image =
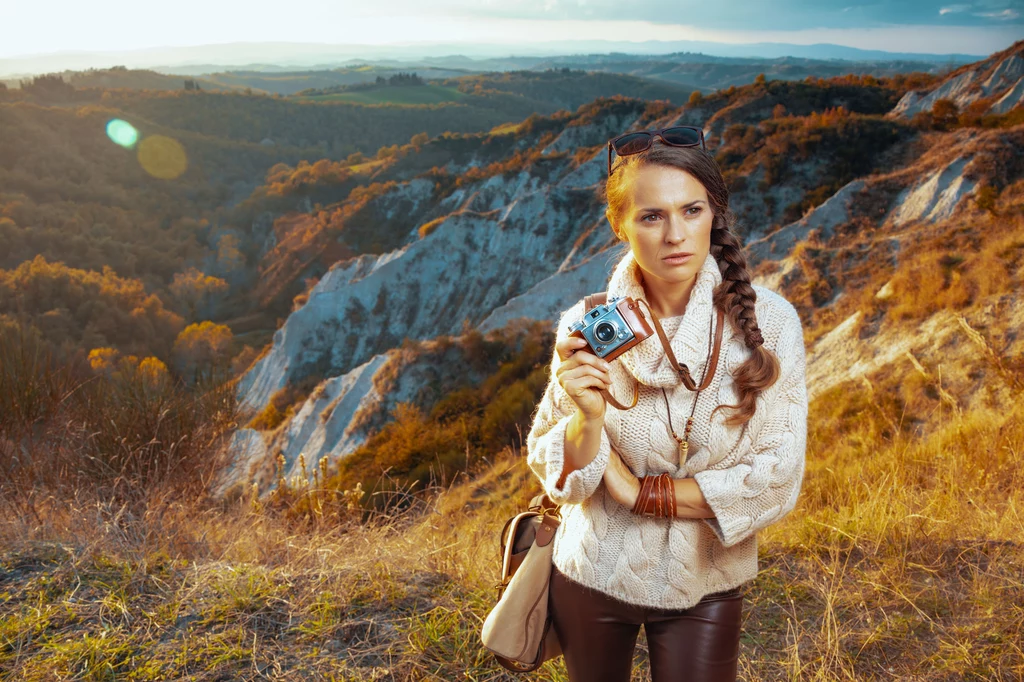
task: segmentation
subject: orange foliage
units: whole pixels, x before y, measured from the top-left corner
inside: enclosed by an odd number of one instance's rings
[[[109,266],[104,267],[102,273],[70,268],[60,262],[52,263],[39,254],[33,259],[12,270],[0,270],[0,313],[19,317],[28,328],[37,328],[42,334],[43,338],[59,348],[115,348],[122,352],[134,352],[140,355],[166,355],[170,349],[171,341],[185,323],[180,316],[164,308],[163,303],[155,294],[147,294],[140,280],[117,277]]]
[[[113,371],[121,354],[116,349],[110,348],[94,348],[89,353],[88,360],[93,371],[100,373],[109,373]]]
[[[175,341],[173,352],[181,371],[187,375],[206,371],[225,364],[229,357],[230,348],[233,337],[231,330],[226,326],[207,321],[191,324],[180,333]]]
[[[170,377],[167,365],[156,357],[147,357],[140,362],[138,368],[143,379],[149,386],[157,386],[161,384]]]
[[[169,288],[171,292],[190,313],[193,318],[200,311],[213,299],[222,295],[228,291],[228,283],[223,279],[206,274],[193,267],[183,272],[176,273]],[[223,244],[225,238],[221,240],[223,246]]]
[[[301,161],[293,168],[283,163],[279,163],[270,168],[266,175],[265,188],[267,196],[287,196],[307,187],[322,185],[332,185],[341,184],[351,177],[350,162],[346,160],[337,162],[326,159],[321,159],[312,164],[305,160]]]

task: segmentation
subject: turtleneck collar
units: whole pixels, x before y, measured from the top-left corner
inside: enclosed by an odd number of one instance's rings
[[[664,329],[677,360],[687,365],[694,380],[700,382],[707,361],[709,344],[709,328],[713,322],[714,312],[712,297],[715,289],[722,280],[720,269],[713,255],[709,251],[699,271],[686,308],[675,331]],[[681,378],[670,362],[655,331],[652,336],[620,355],[617,359],[639,382],[649,386],[670,388],[681,384]],[[630,248],[617,264],[609,280],[608,298],[623,296],[648,300],[640,279],[640,269]],[[730,334],[727,319],[723,333],[723,347]],[[642,311],[647,315],[647,309],[642,307]]]

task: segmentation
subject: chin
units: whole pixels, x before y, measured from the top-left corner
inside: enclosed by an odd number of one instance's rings
[[[655,273],[658,277],[666,281],[679,282],[685,281],[691,279],[699,269],[693,262],[694,258],[691,261],[679,266],[674,266],[664,263],[660,263]]]

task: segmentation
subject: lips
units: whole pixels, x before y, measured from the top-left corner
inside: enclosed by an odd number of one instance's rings
[[[692,253],[682,252],[671,254],[663,258],[663,260],[672,261],[681,261],[686,259],[692,256]]]

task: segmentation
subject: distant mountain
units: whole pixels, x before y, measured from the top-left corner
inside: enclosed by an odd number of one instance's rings
[[[497,70],[531,68],[530,60],[546,59],[560,55],[636,54],[643,55],[663,55],[682,52],[699,52],[709,56],[767,58],[792,57],[870,61],[908,60],[956,65],[973,61],[985,55],[907,53],[867,50],[831,44],[801,45],[778,43],[732,44],[701,41],[577,41],[570,40],[534,43],[512,46],[503,44],[425,43],[407,46],[298,43],[239,43],[182,47],[168,47],[116,52],[66,52],[0,59],[0,77],[10,78],[69,70],[122,66],[168,71],[186,68],[191,75],[228,70],[319,70],[345,66],[354,61],[379,60],[398,60],[391,65],[404,68],[429,63],[442,67],[481,70]],[[472,64],[475,59],[490,62]]]
[[[68,83],[76,88],[126,88],[136,90],[180,90],[184,88],[185,77],[166,74],[144,69],[137,70],[119,67],[109,69],[92,69],[84,71],[68,71],[58,74]],[[233,86],[201,78],[188,78],[204,90],[225,89],[233,89]]]
[[[697,88],[705,93],[752,82],[760,73],[770,80],[803,80],[809,77],[827,78],[854,73],[881,77],[916,72],[944,74],[957,64],[946,61],[931,62],[908,60],[866,61],[827,60],[798,57],[757,58],[747,57],[724,57],[691,52],[681,52],[664,55],[607,54],[474,60],[460,56],[416,62],[399,62],[394,60],[360,61],[336,68],[315,67],[311,70],[299,70],[278,66],[249,67],[237,70],[221,70],[211,65],[137,70],[121,67],[60,72],[61,77],[79,87],[177,89],[185,76],[196,78],[205,90],[243,90],[290,95],[309,90],[329,91],[347,86],[373,83],[381,78],[388,79],[399,73],[414,72],[424,80],[451,85],[464,78],[498,82],[498,90],[509,91],[501,82],[503,73],[542,73],[550,70],[622,75],[670,85],[689,92]],[[620,94],[658,98],[656,94],[642,93],[625,81]],[[8,86],[17,87],[19,79],[8,79]]]

